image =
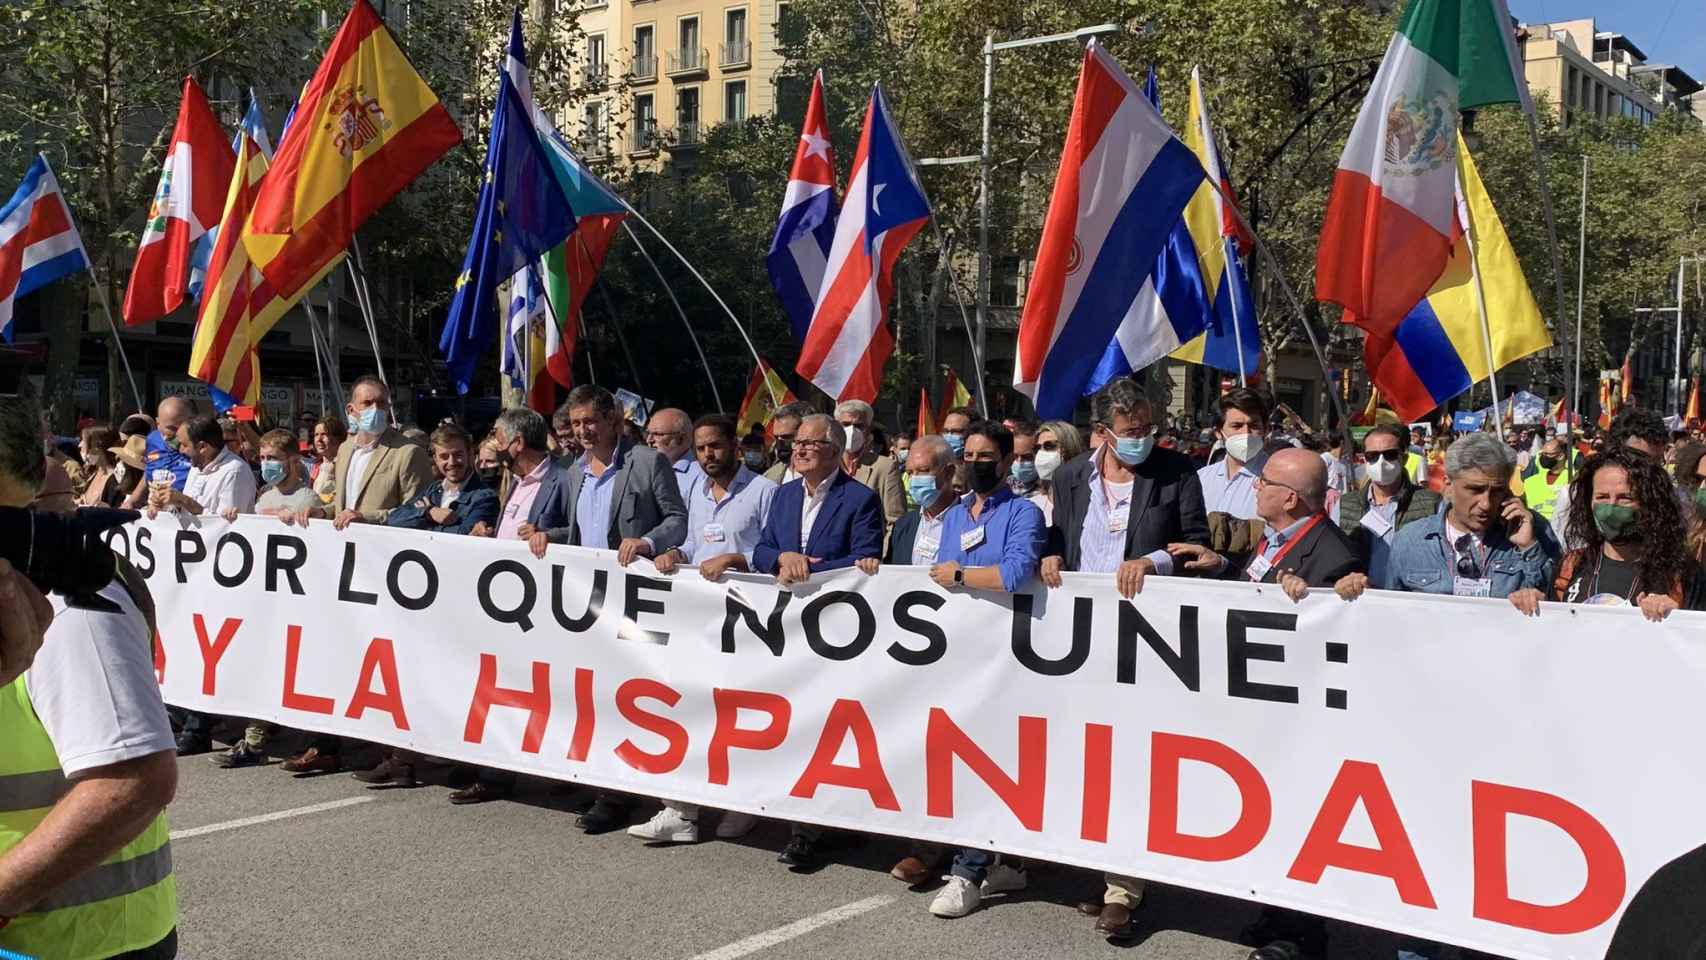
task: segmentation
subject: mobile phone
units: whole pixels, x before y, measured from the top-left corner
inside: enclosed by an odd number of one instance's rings
[[[253,422],[257,419],[255,410],[252,406],[244,405],[232,406],[229,412],[233,419],[242,422]]]

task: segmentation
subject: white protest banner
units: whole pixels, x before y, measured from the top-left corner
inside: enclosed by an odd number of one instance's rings
[[[1698,877],[1706,770],[1697,732],[1706,728],[1706,617],[1682,612],[1653,625],[1632,611],[1549,605],[1533,620],[1500,602],[1373,593],[1350,605],[1324,592],[1295,606],[1272,587],[1153,578],[1134,602],[1120,601],[1108,576],[1069,576],[1063,589],[996,596],[938,589],[919,568],[849,571],[785,591],[755,576],[711,584],[689,569],[664,577],[643,561],[621,569],[610,552],[557,547],[537,561],[518,543],[319,523],[305,531],[270,518],[220,522],[168,517],[115,531],[111,542],[145,574],[158,605],[164,693],[176,705],[385,743],[447,758],[790,820],[974,846],[1244,897],[1523,958],[1601,958],[1619,925],[1644,925],[1698,910],[1674,890],[1635,897],[1660,867]]]

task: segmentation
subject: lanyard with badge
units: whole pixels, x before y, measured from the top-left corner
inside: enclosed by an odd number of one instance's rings
[[[1468,553],[1457,552],[1447,538],[1442,537],[1442,548],[1448,561],[1455,564],[1452,593],[1456,596],[1485,598],[1491,596],[1491,581],[1487,574],[1490,561],[1491,548],[1483,542],[1479,543],[1480,557],[1475,556],[1477,544],[1473,539]]]
[[[1132,499],[1129,495],[1123,499],[1116,501],[1110,491],[1110,485],[1106,479],[1099,477],[1100,490],[1107,518],[1107,533],[1112,534],[1123,534],[1127,529]]]
[[[1271,559],[1265,556],[1269,541],[1267,537],[1263,538],[1261,545],[1248,567],[1247,576],[1254,582],[1261,582],[1270,571],[1318,525],[1325,519],[1325,514],[1316,514],[1297,534],[1285,541]]]

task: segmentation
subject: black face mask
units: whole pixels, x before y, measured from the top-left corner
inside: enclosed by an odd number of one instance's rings
[[[790,439],[778,439],[775,445],[775,455],[777,462],[786,462],[790,459],[793,446],[793,441]]]
[[[1541,454],[1538,459],[1541,466],[1549,470],[1556,468],[1561,463],[1561,457],[1557,456],[1552,456]]]
[[[503,468],[500,466],[480,467],[476,472],[483,484],[490,485],[496,485],[500,480]]]
[[[972,461],[968,463],[969,469],[969,483],[972,490],[976,493],[986,495],[994,491],[1001,484],[1003,477],[999,463],[990,461]]]

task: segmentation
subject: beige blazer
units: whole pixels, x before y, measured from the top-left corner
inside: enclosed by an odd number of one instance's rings
[[[377,441],[377,447],[365,466],[358,491],[352,505],[348,484],[350,459],[357,447],[354,435],[341,446],[336,459],[334,496],[329,511],[334,517],[349,508],[359,513],[363,522],[383,523],[391,510],[413,499],[434,481],[430,455],[424,447],[410,441],[394,428],[388,428]]]
[[[877,453],[871,448],[873,444],[867,443],[867,448],[862,452],[852,475],[859,482],[877,493],[882,503],[885,516],[885,537],[900,517],[906,513],[906,504],[899,467],[892,458]]]

